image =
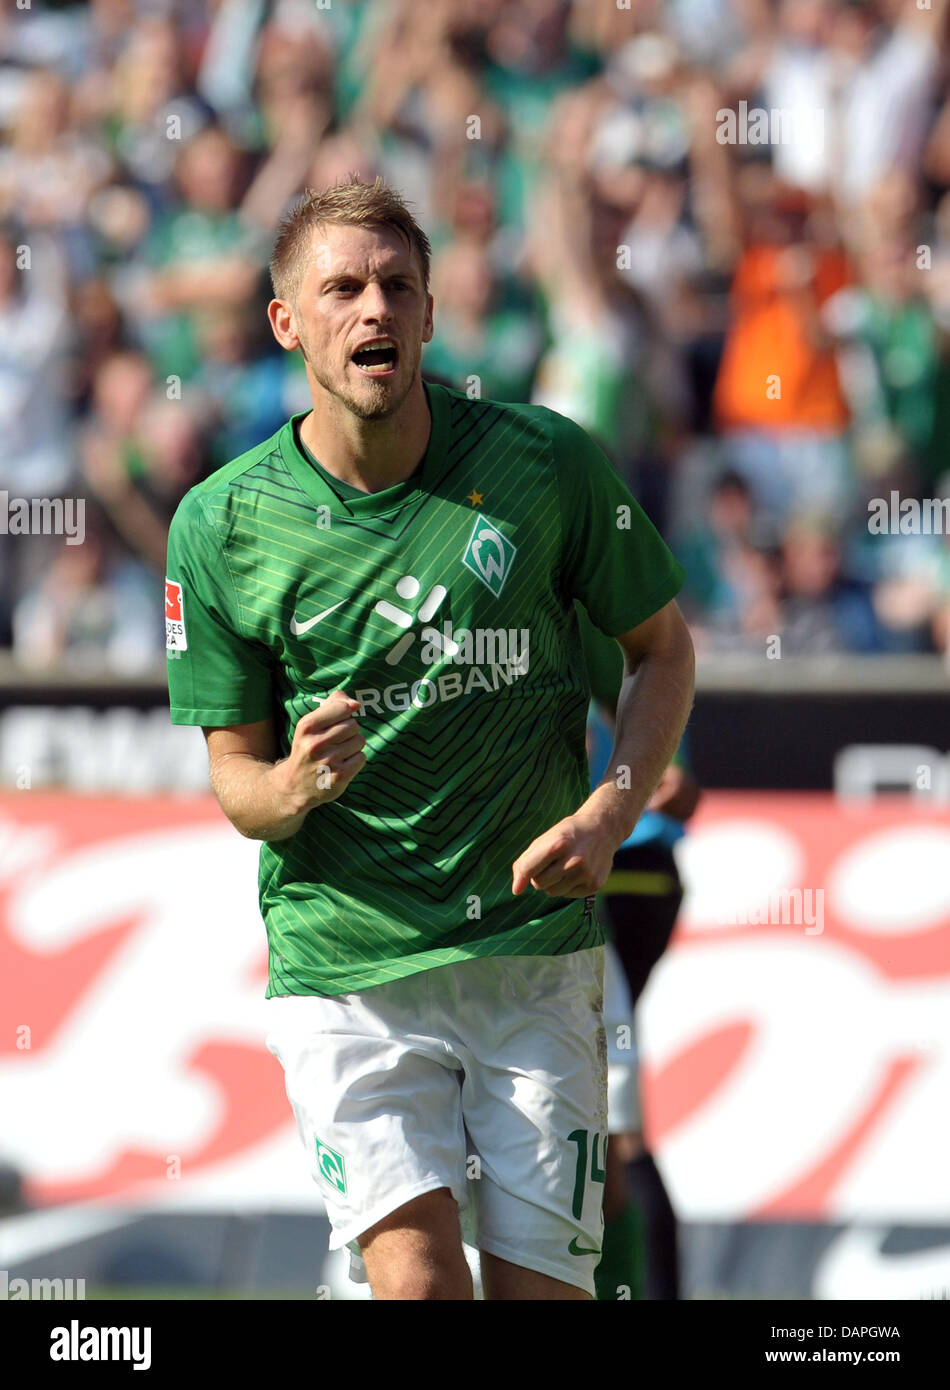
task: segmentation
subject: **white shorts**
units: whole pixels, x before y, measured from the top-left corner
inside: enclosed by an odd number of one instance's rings
[[[481,1250],[594,1293],[593,1273],[600,1259],[605,1150],[607,1046],[603,1020],[603,946],[560,956],[492,956],[439,967],[359,992],[331,997],[286,996],[269,999],[268,1047],[284,1066],[287,1093],[332,1225],[330,1248],[349,1247],[352,1279],[366,1279],[356,1237],[414,1197],[445,1186],[450,1189],[462,1213],[462,1236]]]
[[[613,946],[609,943],[605,946],[604,997],[604,1018],[608,1043],[608,1102],[609,1134],[641,1132],[643,1126],[634,1009],[621,962]]]

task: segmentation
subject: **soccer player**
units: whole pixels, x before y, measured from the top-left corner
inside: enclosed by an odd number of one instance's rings
[[[271,262],[270,326],[281,347],[303,353],[313,406],[190,491],[171,524],[165,601],[172,719],[205,729],[212,787],[233,825],[262,844],[258,887],[269,947],[269,1046],[283,1064],[289,1099],[332,1225],[331,1248],[349,1247],[353,1275],[365,1274],[377,1299],[472,1299],[460,1221],[479,1250],[487,1299],[590,1299],[600,1250],[606,1119],[606,1041],[602,1018],[603,936],[592,907],[595,895],[677,745],[693,695],[693,647],[674,601],[684,574],[598,447],[572,422],[541,406],[503,405],[423,382],[421,352],[433,332],[428,239],[393,189],[350,180],[304,197],[282,221]],[[622,646],[626,664],[613,758],[600,786],[589,791],[585,744],[587,684],[573,600]]]

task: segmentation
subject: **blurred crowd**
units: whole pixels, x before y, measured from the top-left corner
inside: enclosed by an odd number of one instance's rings
[[[0,487],[11,497],[86,497],[85,543],[0,537],[0,645],[31,666],[135,673],[163,654],[162,579],[167,524],[186,489],[310,405],[301,361],[272,342],[265,320],[270,246],[279,217],[306,187],[323,187],[352,171],[385,177],[407,198],[434,245],[435,336],[423,355],[424,374],[483,397],[545,404],[579,421],[602,445],[688,569],[681,601],[701,651],[762,653],[777,634],[785,654],[947,651],[950,640],[950,542],[945,534],[878,534],[867,526],[871,498],[950,498],[950,464],[941,447],[950,426],[950,100],[946,0],[366,0],[94,0],[82,5],[33,2],[0,14]]]

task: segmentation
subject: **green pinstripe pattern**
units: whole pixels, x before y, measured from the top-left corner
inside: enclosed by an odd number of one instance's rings
[[[419,473],[385,492],[341,498],[303,455],[290,421],[276,436],[193,489],[175,517],[169,544],[169,577],[183,584],[188,649],[168,661],[173,720],[203,724],[251,722],[274,710],[286,753],[298,719],[337,687],[360,699],[368,763],[339,800],[317,808],[291,840],[262,846],[259,885],[270,950],[269,994],[348,992],[477,955],[556,954],[598,945],[604,937],[585,901],[510,894],[511,864],[534,838],[580,805],[587,795],[585,724],[588,691],[573,605],[562,591],[563,505],[551,447],[558,417],[540,408],[502,406],[429,385],[433,437]],[[520,675],[503,666],[422,663],[424,622],[413,616],[410,649],[392,664],[385,659],[405,632],[375,610],[381,600],[415,614],[436,584],[448,592],[430,627],[528,631],[529,669]],[[499,596],[462,562],[478,512],[517,548]],[[341,605],[309,630],[294,637],[290,620],[302,624],[336,604]],[[401,599],[396,585],[409,575],[419,582],[416,597]]]

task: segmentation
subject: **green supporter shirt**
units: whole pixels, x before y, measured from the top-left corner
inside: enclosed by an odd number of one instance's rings
[[[358,699],[368,761],[339,799],[313,809],[294,837],[261,846],[259,888],[269,947],[269,995],[346,993],[476,956],[568,954],[603,942],[590,899],[550,898],[530,888],[516,898],[511,892],[511,865],[536,837],[579,807],[589,794],[585,731],[589,691],[574,602],[578,598],[603,632],[616,636],[638,625],[678,593],[684,573],[600,449],[576,424],[544,407],[469,399],[457,390],[426,384],[433,429],[422,464],[409,479],[371,495],[339,484],[302,451],[295,432],[303,411],[267,440],[194,487],[179,505],[169,536],[166,615],[171,720],[210,728],[275,718],[285,756],[298,719],[339,687]]]

